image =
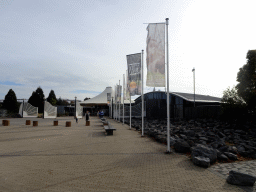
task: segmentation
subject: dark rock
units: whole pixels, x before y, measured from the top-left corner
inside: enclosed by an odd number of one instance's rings
[[[210,163],[212,163],[216,161],[217,157],[217,152],[216,150],[200,144],[199,144],[196,146],[191,148],[191,154],[192,158],[195,157],[200,156],[205,157],[210,159]]]
[[[208,141],[209,140],[205,137],[199,137],[199,139],[204,141]]]
[[[217,149],[219,145],[219,143],[218,142],[214,142],[210,144],[214,149]]]
[[[235,154],[237,154],[237,148],[234,146],[229,146],[229,152]]]
[[[245,148],[241,145],[240,144],[237,148],[238,153],[240,154],[242,151],[242,153],[245,152]]]
[[[217,156],[218,160],[227,161],[228,159],[228,157],[226,155],[222,154],[218,155]]]
[[[196,133],[195,136],[200,137],[204,137],[206,135],[202,133]]]
[[[191,147],[195,146],[195,143],[191,140],[189,140],[187,141],[190,146]]]
[[[182,134],[180,134],[180,138],[183,138],[181,139],[186,140],[187,139],[186,135]]]
[[[190,151],[190,146],[186,141],[181,140],[177,141],[174,145],[174,147],[176,152],[185,153]]]
[[[187,132],[187,136],[194,137],[195,136],[195,132],[192,130],[188,130]]]
[[[176,139],[174,137],[170,137],[170,146],[174,146],[175,142],[176,144]]]
[[[224,152],[224,156],[225,155],[231,160],[237,160],[237,155],[234,154],[229,152]]]
[[[210,159],[205,157],[199,156],[193,156],[192,158],[192,162],[196,165],[202,167],[208,168],[210,165]]]
[[[256,180],[256,177],[254,177],[250,175],[241,173],[235,171],[231,171],[230,170],[229,175],[227,179],[227,182],[230,184],[236,185],[249,186],[253,186]]]
[[[210,131],[206,133],[208,134],[206,135],[211,136],[215,136],[215,133],[214,133]]]
[[[256,159],[256,153],[254,154],[253,155],[252,153],[251,158]]]
[[[229,146],[223,146],[222,148],[221,146],[218,150],[222,152],[223,154],[225,152],[229,152]]]

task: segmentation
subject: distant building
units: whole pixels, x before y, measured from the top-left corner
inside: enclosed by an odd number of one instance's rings
[[[221,98],[204,95],[195,94],[195,103],[196,107],[194,109],[194,94],[174,92],[169,93],[170,109],[170,118],[177,118],[181,119],[186,118],[186,119],[197,118],[217,118],[220,114],[220,108]],[[147,115],[146,118],[167,118],[167,96],[166,92],[160,91],[154,91],[156,92],[151,92],[144,94],[144,100],[146,104],[145,109]],[[141,103],[141,96],[135,99],[135,104]]]

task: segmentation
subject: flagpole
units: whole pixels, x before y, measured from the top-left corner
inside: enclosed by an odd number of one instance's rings
[[[23,98],[22,109],[22,117],[23,119],[23,114],[24,104],[24,100]]]
[[[117,84],[115,87],[115,100],[114,113],[114,118],[116,121],[116,102],[117,88]]]
[[[119,108],[119,123],[120,121],[120,108],[121,98],[121,94],[120,83],[120,79],[119,81],[119,89],[118,87],[119,90],[118,91],[120,95]]]
[[[141,87],[141,91],[142,105],[142,133],[141,137],[144,137],[144,102],[143,87],[143,56],[144,50],[142,50],[142,56],[141,71],[141,79],[142,83]]]
[[[131,128],[131,94],[130,96],[130,130]]]
[[[124,124],[124,101],[125,87],[125,74],[123,74],[123,126]]]
[[[169,60],[168,43],[168,32],[169,18],[166,18],[166,47],[167,51],[166,49],[167,55],[167,149],[166,153],[170,153],[171,152],[170,149],[170,111],[169,106],[170,108],[169,103]]]

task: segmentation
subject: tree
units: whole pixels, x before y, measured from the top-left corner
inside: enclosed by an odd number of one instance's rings
[[[56,105],[57,103],[57,99],[55,94],[53,90],[51,90],[47,99],[48,102],[52,105]]]
[[[90,99],[91,98],[87,98],[87,97],[83,100],[85,101]]]
[[[246,64],[241,68],[240,68],[238,73],[237,74],[237,79],[238,83],[236,86],[237,92],[240,97],[245,101],[247,108],[250,113],[252,113],[256,114],[256,50],[249,50],[247,53],[247,64]]]
[[[38,107],[38,112],[41,113],[43,112],[44,108],[44,94],[42,88],[39,86],[35,92],[34,90],[31,96],[28,101],[28,103],[29,103],[35,107]]]
[[[11,89],[10,89],[5,97],[5,98],[3,102],[3,107],[8,110],[8,112],[14,113],[18,113],[19,107],[19,103],[17,102],[17,98],[15,92]]]
[[[62,100],[61,97],[57,100],[57,103],[55,104],[60,105],[68,105],[69,104],[66,100]]]
[[[231,121],[238,120],[240,121],[244,119],[244,115],[246,114],[245,107],[245,101],[238,95],[237,90],[234,86],[232,89],[228,88],[223,92],[222,103],[221,102],[222,111],[222,115],[223,119],[228,120],[233,120]]]

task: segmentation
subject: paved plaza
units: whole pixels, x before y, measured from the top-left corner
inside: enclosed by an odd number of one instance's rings
[[[165,191],[200,191],[198,192],[214,191],[218,192],[225,191],[255,191],[255,188],[242,188],[226,183],[226,173],[219,171],[225,169],[219,165],[215,165],[208,169],[201,168],[193,165],[191,161],[187,156],[175,153],[169,154],[165,154],[166,146],[162,144],[158,143],[147,137],[141,137],[139,132],[135,131],[134,129],[130,130],[128,125],[124,125],[113,120],[108,119],[116,130],[112,136],[106,136],[100,119],[96,117],[91,117],[91,126],[85,126],[85,120],[81,118],[77,124],[72,117],[58,118],[60,126],[53,126],[53,119],[41,119],[39,118],[29,119],[38,121],[38,128],[31,125],[25,125],[25,121],[29,118],[10,119],[10,127],[0,125],[0,139],[1,145],[0,170],[1,174],[0,191],[101,191],[152,191],[156,192]],[[65,121],[72,121],[71,127],[65,127]]]

